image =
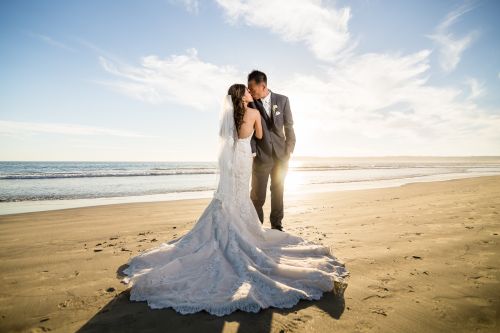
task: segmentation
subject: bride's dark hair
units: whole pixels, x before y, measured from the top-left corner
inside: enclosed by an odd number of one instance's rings
[[[234,84],[229,88],[228,93],[232,99],[234,111],[234,119],[237,130],[239,130],[243,122],[243,118],[245,113],[245,104],[243,100],[244,94],[245,96],[246,86],[243,84]]]

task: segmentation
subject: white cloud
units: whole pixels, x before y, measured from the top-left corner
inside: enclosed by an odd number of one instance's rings
[[[191,107],[200,110],[209,110],[220,101],[231,84],[241,81],[241,76],[232,66],[220,66],[199,60],[196,49],[189,49],[185,55],[173,55],[163,59],[153,55],[143,57],[139,66],[134,66],[114,62],[102,56],[99,58],[102,66],[105,70],[119,78],[115,80],[98,82],[130,96],[154,104],[168,102]]]
[[[74,39],[83,46],[94,52],[95,54],[104,56],[109,59],[110,59],[114,62],[119,63],[124,63],[124,61],[119,57],[117,55],[105,50],[93,43],[80,37],[74,36],[73,37]]]
[[[473,8],[468,2],[448,14],[444,19],[437,27],[434,34],[427,36],[435,41],[439,48],[439,61],[441,66],[444,71],[449,72],[453,71],[457,66],[460,61],[462,54],[478,36],[478,32],[476,31],[471,32],[460,38],[455,37],[449,30],[452,25],[463,15],[473,9]]]
[[[233,24],[241,20],[250,26],[267,28],[287,41],[294,42],[304,42],[315,55],[319,59],[332,62],[352,50],[357,45],[354,43],[349,44],[350,35],[348,29],[348,22],[351,17],[350,8],[346,7],[338,9],[324,6],[321,0],[312,0],[308,1],[300,0],[215,0],[223,8]]]
[[[0,120],[0,135],[11,136],[28,135],[32,135],[44,133],[80,136],[112,136],[138,138],[155,137],[138,133],[124,130],[113,129],[100,127],[85,126],[76,124],[60,123],[36,122],[26,122],[14,121]]]
[[[446,154],[482,153],[487,154],[499,150],[500,134],[497,130],[500,126],[499,110],[485,110],[478,107],[475,100],[484,94],[484,86],[475,79],[466,80],[468,89],[464,90],[454,86],[436,86],[429,83],[429,64],[430,50],[424,50],[406,55],[399,53],[356,53],[347,26],[350,16],[349,8],[338,9],[323,6],[321,1],[301,1],[217,0],[232,21],[242,20],[250,26],[266,28],[282,37],[286,41],[303,41],[320,60],[335,60],[325,67],[325,74],[321,76],[296,73],[291,79],[278,82],[272,87],[290,97],[298,139],[296,154],[331,155],[427,154],[433,155]],[[474,37],[472,33],[461,39],[456,39],[447,29],[472,7],[463,6],[447,16],[437,29],[434,39],[441,43],[440,53],[443,67],[447,70],[455,68],[463,51],[467,48]]]
[[[431,85],[428,80],[430,50],[423,50],[409,55],[373,53],[355,55],[329,68],[324,77],[297,74],[290,80],[280,83],[275,90],[289,95],[298,139],[296,153],[311,155],[336,155],[355,156],[415,154],[445,155],[450,154],[489,154],[500,151],[500,121],[499,110],[492,112],[479,108],[475,101],[484,91],[482,84],[473,79],[468,80],[468,89],[462,90],[456,87]]]
[[[475,99],[480,97],[484,95],[486,91],[485,86],[483,82],[479,82],[477,79],[473,78],[467,78],[464,83],[468,85],[470,89],[470,93],[468,97],[467,98],[471,99]]]
[[[349,35],[347,28],[348,12],[341,29],[322,17],[342,11],[331,8],[321,8],[321,1],[300,2],[258,1],[217,0],[232,19],[243,19],[249,25],[267,28],[288,40],[306,42],[319,60],[336,60],[326,66],[323,62],[324,74],[319,76],[296,72],[291,78],[273,83],[271,89],[289,96],[297,135],[296,155],[337,156],[412,155],[481,155],[497,154],[500,150],[500,110],[482,108],[476,103],[486,90],[483,83],[474,78],[467,78],[463,84],[438,86],[430,83],[430,58],[432,51],[425,49],[411,54],[393,53],[357,53],[348,47]],[[199,59],[193,48],[184,55],[174,55],[162,60],[155,56],[144,57],[141,66],[117,65],[101,56],[101,63],[106,70],[121,79],[106,83],[123,92],[145,101],[156,103],[167,101],[189,106],[201,110],[208,110],[207,105],[220,100],[220,96],[240,74],[232,67],[214,65]],[[331,36],[346,42],[337,49],[322,48],[320,36]],[[464,9],[450,14],[438,30],[443,32],[464,13]],[[455,58],[447,68],[455,67],[461,54],[455,52]]]
[[[77,51],[73,48],[61,42],[56,40],[49,36],[32,32],[27,32],[30,36],[34,37],[52,46],[54,46],[64,50],[72,52],[76,52]]]
[[[185,7],[188,12],[197,14],[199,10],[199,1],[197,0],[170,0],[171,3],[179,3]]]

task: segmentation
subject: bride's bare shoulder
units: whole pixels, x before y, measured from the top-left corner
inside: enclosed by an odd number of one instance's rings
[[[252,114],[260,114],[258,110],[254,108],[248,107],[247,110]]]

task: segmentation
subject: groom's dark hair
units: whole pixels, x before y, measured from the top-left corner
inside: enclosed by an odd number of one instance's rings
[[[267,78],[266,74],[262,72],[257,70],[253,70],[248,76],[248,81],[254,81],[258,84],[262,82],[264,82],[266,85],[267,87]]]

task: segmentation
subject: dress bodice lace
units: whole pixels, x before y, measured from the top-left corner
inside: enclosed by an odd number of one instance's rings
[[[293,234],[263,227],[250,199],[249,188],[253,160],[250,142],[252,135],[235,141],[235,162],[234,173],[236,190],[233,198],[222,200],[214,196],[191,230],[179,238],[163,243],[129,259],[127,268],[123,271],[127,276],[121,281],[131,285],[130,300],[147,302],[150,307],[155,309],[171,307],[183,315],[203,310],[218,316],[226,315],[238,309],[254,313],[266,307],[290,308],[301,299],[319,299],[324,291],[332,291],[337,294],[344,294],[349,274],[344,264],[334,256],[331,247],[311,242]]]

